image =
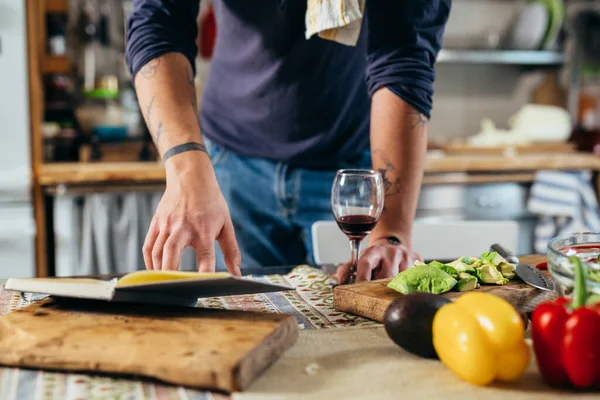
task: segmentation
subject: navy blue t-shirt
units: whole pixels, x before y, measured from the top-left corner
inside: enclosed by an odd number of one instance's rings
[[[306,0],[214,0],[217,23],[217,40],[208,80],[204,88],[200,118],[201,132],[218,145],[242,155],[291,162],[306,166],[335,168],[360,157],[369,143],[370,96],[381,87],[386,87],[426,116],[431,112],[436,58],[441,46],[443,32],[450,10],[451,0],[367,0],[360,40],[355,48],[318,38],[305,39],[305,22]],[[197,50],[196,43],[199,0],[134,0],[134,6],[128,22],[127,61],[133,77],[146,62],[168,52],[183,53],[194,67]]]

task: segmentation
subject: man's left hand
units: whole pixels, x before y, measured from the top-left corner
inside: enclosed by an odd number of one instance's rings
[[[357,265],[356,278],[356,282],[378,279],[392,278],[402,271],[413,265],[415,260],[421,257],[417,254],[412,252],[406,247],[402,245],[391,245],[385,237],[371,242],[368,248],[362,252]],[[337,269],[337,277],[340,284],[346,282],[350,271],[352,262],[350,261]]]

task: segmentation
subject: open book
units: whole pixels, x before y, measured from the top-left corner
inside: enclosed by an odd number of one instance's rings
[[[233,276],[226,272],[203,273],[172,271],[137,271],[118,278],[106,280],[82,277],[66,278],[16,278],[8,279],[4,289],[14,291],[45,294],[61,298],[77,298],[121,302],[134,302],[194,306],[199,298],[261,293],[295,290],[291,287],[271,284]]]

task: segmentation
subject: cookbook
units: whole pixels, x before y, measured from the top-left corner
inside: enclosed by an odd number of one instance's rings
[[[291,287],[262,282],[234,276],[226,272],[201,273],[197,272],[169,271],[137,271],[118,278],[104,279],[95,279],[87,277],[53,278],[16,278],[8,279],[4,288],[5,290],[48,295],[58,298],[72,298],[119,302],[149,303],[173,305],[195,306],[199,298],[215,297],[263,293],[296,290]]]

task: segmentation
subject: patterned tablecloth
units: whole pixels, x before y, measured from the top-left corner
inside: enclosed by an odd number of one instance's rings
[[[46,400],[105,400],[114,399],[125,400],[144,399],[169,400],[173,399],[206,400],[227,400],[230,396],[152,383],[143,380],[127,379],[99,376],[8,368],[0,368],[0,400],[23,400],[27,399]],[[294,286],[298,290],[289,292],[201,299],[198,304],[199,307],[252,311],[286,313],[295,316],[301,329],[330,329],[340,327],[368,327],[380,324],[366,319],[334,310],[333,306],[332,280],[322,271],[306,266],[300,266],[288,274],[250,277],[256,280]],[[0,285],[0,316],[29,304],[34,300],[30,294],[22,296],[17,293],[4,291]]]

